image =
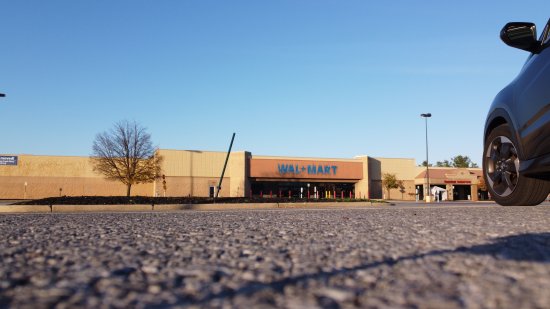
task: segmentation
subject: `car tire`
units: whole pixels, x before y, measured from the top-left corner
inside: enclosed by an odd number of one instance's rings
[[[519,170],[521,159],[518,154],[515,140],[508,124],[503,124],[492,130],[485,140],[483,158],[483,172],[488,190],[495,201],[499,204],[505,206],[521,205],[528,206],[538,205],[546,199],[550,190],[550,182],[543,180],[533,178],[529,178],[522,175]]]

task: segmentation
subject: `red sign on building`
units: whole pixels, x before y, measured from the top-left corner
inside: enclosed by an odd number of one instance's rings
[[[444,183],[449,184],[471,184],[471,181],[469,180],[445,180]]]

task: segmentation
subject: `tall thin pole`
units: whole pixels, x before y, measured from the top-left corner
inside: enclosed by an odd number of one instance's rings
[[[231,151],[235,136],[235,133],[233,133],[230,144],[227,154],[222,172],[214,199],[214,203],[217,198],[221,189],[221,186],[223,178],[226,168]]]
[[[425,118],[425,126],[426,146],[426,169],[427,187],[425,191],[426,192],[425,199],[426,202],[429,202],[431,198],[430,189],[429,168],[428,144],[428,127],[427,120],[432,116],[431,113],[420,114],[421,117]]]
[[[426,167],[427,185],[427,192],[431,200],[430,185],[429,168],[428,141],[428,125],[427,123],[428,117],[425,117],[426,144]]]

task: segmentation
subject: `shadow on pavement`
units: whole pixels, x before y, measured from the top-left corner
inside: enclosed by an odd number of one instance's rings
[[[535,262],[550,263],[550,233],[542,233],[534,234],[530,233],[528,234],[524,234],[495,238],[493,242],[489,244],[473,246],[471,247],[460,247],[454,250],[450,250],[447,252],[443,252],[440,254],[456,253],[458,252],[470,254],[485,255],[491,255],[498,259],[505,259],[517,261],[530,261]],[[434,255],[435,253],[425,255]]]
[[[535,234],[530,233],[496,238],[491,243],[466,247],[460,247],[453,249],[434,250],[429,252],[400,257],[395,259],[391,258],[364,264],[349,268],[338,269],[328,272],[321,272],[291,277],[268,283],[251,282],[236,290],[232,291],[225,291],[208,295],[193,304],[204,304],[216,299],[232,298],[239,295],[251,295],[262,290],[269,289],[282,293],[284,290],[285,286],[298,284],[303,281],[312,280],[319,280],[326,281],[332,277],[358,271],[371,269],[386,265],[387,266],[392,266],[404,261],[421,259],[427,257],[448,255],[460,253],[464,254],[485,255],[489,255],[499,260],[529,261],[531,262],[550,263],[550,233],[541,233]]]

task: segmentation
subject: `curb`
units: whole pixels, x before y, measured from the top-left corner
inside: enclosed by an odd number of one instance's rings
[[[388,203],[370,202],[342,202],[338,203],[322,202],[313,202],[311,203],[260,203],[248,204],[244,203],[232,204],[183,204],[135,205],[12,205],[0,206],[0,214],[21,213],[85,213],[89,212],[93,213],[102,212],[158,212],[177,211],[194,210],[201,211],[224,210],[234,210],[247,209],[251,210],[274,209],[310,209],[315,208],[319,209],[326,208],[349,208],[379,206],[388,206],[392,205]]]
[[[7,205],[5,206],[0,206],[0,213],[51,213],[52,211],[52,207],[47,205]]]

